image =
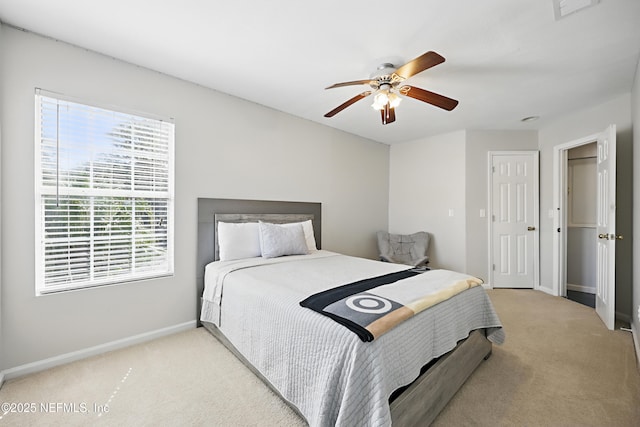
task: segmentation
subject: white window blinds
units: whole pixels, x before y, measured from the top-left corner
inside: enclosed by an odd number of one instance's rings
[[[36,91],[36,148],[35,152],[36,216],[36,294],[110,284],[173,274],[173,158],[174,126],[172,122],[82,104],[42,91]]]

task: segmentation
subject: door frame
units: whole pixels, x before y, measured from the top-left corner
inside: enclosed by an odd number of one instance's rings
[[[567,296],[567,214],[567,206],[568,200],[565,189],[568,182],[568,151],[573,148],[593,143],[597,143],[600,133],[596,133],[591,135],[568,142],[554,147],[554,169],[553,180],[554,184],[553,231],[553,286],[551,290],[553,295],[565,297]]]
[[[493,288],[494,275],[493,264],[494,266],[493,249],[493,215],[496,215],[493,211],[493,179],[492,166],[494,157],[514,155],[529,155],[533,157],[534,164],[533,187],[534,194],[533,219],[533,225],[535,229],[533,256],[533,290],[540,290],[540,262],[539,243],[540,239],[539,220],[539,202],[540,198],[539,181],[539,150],[514,150],[512,151],[489,151],[487,158],[488,183],[487,192],[488,197],[487,201],[488,237],[488,288]]]

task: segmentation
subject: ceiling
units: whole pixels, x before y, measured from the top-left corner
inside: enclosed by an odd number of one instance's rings
[[[164,0],[114,0],[92,1],[62,0],[0,0],[0,18],[2,22],[133,63],[315,122],[387,144],[398,143],[462,129],[539,129],[561,115],[607,101],[631,90],[640,52],[640,0],[602,0],[596,5],[556,20],[552,0],[455,0],[367,1],[325,0],[312,3],[298,0],[246,1]],[[370,97],[353,105],[329,119],[322,116],[368,86],[350,86],[324,90],[334,83],[368,78],[378,65],[387,61],[399,66],[431,49],[445,57],[447,61],[410,78],[405,82],[461,101],[451,113],[407,97],[396,110],[397,121],[383,127],[379,113],[370,107]],[[524,123],[522,117],[539,116],[539,120]]]

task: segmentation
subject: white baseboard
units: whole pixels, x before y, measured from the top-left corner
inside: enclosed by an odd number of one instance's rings
[[[635,350],[637,362],[637,367],[639,371],[640,369],[640,338],[639,331],[636,329],[634,324],[632,322],[631,327],[631,328]]]
[[[4,379],[11,379],[54,367],[93,356],[155,339],[176,333],[185,331],[196,328],[197,322],[195,320],[148,332],[84,349],[60,355],[8,369],[0,372],[0,387]]]
[[[596,293],[596,289],[592,287],[589,287],[581,285],[571,284],[567,283],[567,290],[569,290],[586,293],[594,294]]]

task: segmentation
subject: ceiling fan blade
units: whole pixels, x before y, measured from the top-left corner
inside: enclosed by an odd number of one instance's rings
[[[373,92],[370,91],[366,91],[350,99],[345,102],[324,115],[324,117],[328,118],[332,117],[336,114],[341,111],[358,101],[368,96]]]
[[[405,85],[400,88],[399,92],[404,95],[433,105],[448,111],[453,110],[458,105],[458,101],[433,92],[432,92],[416,87]]]
[[[324,89],[328,89],[340,87],[355,85],[361,85],[365,84],[369,85],[373,82],[370,80],[356,80],[358,81],[353,81],[337,83],[327,87]]]
[[[429,51],[396,69],[395,74],[403,79],[407,79],[412,76],[441,63],[445,61],[445,58],[438,54],[432,51]]]
[[[384,125],[389,124],[395,121],[396,117],[395,116],[395,109],[387,104],[384,109],[380,110],[381,114],[382,124]]]

